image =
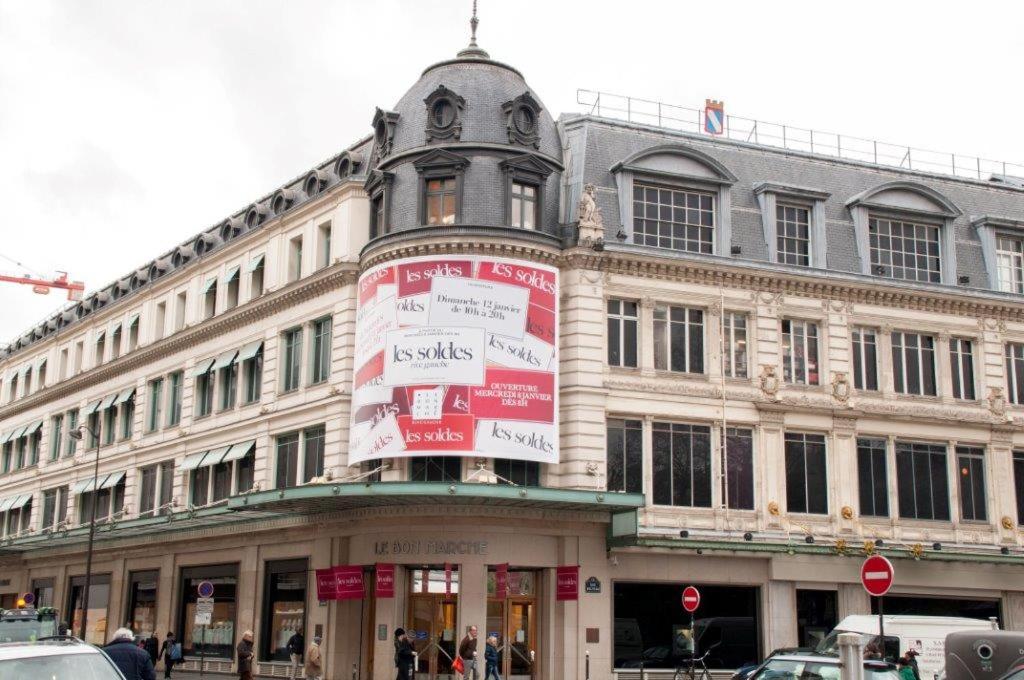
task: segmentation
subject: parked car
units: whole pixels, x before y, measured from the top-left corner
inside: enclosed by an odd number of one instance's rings
[[[101,650],[76,639],[68,637],[30,642],[0,643],[0,680],[42,679],[51,680],[125,680],[123,674]]]
[[[842,676],[839,657],[823,656],[812,654],[780,655],[770,658],[758,667],[750,676],[750,680],[839,680]],[[880,661],[864,661],[864,680],[900,680],[897,671],[893,665]]]
[[[776,656],[783,655],[791,655],[812,654],[814,649],[795,647],[781,648],[774,650],[766,657],[766,661]],[[764,662],[759,663],[747,664],[737,669],[735,673],[731,676],[730,680],[747,680],[752,673]]]

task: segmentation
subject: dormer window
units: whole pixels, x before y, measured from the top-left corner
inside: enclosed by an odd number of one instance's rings
[[[907,221],[871,215],[868,224],[870,255],[872,273],[889,278],[940,283],[942,278],[939,225]]]
[[[385,235],[391,229],[388,220],[388,212],[393,174],[389,172],[373,171],[367,179],[364,188],[370,199],[371,208],[370,215],[369,238],[373,239]]]
[[[503,104],[502,108],[506,118],[506,124],[510,143],[520,144],[540,148],[540,138],[537,123],[541,110],[541,105],[528,91],[523,94]]]
[[[824,268],[826,264],[826,240],[824,204],[830,193],[808,188],[784,185],[771,182],[762,182],[755,185],[754,189],[762,214],[762,224],[769,260],[781,264]]]
[[[1015,293],[1024,293],[1024,239],[1018,236],[1004,235],[999,235],[997,239],[997,283],[1000,291]]]
[[[465,100],[460,96],[441,84],[424,101],[428,112],[426,128],[426,142],[439,139],[460,139],[462,129],[461,113],[465,105]]]
[[[1015,219],[988,215],[972,218],[972,224],[976,230],[980,241],[991,288],[1007,293],[1024,294],[1024,221]]]
[[[428,180],[426,184],[426,224],[430,226],[454,224],[456,219],[456,180],[453,176]]]
[[[547,179],[552,171],[549,166],[531,154],[524,154],[501,161],[500,166],[505,174],[505,190],[506,224],[512,227],[531,230],[543,230],[544,189]]]
[[[526,229],[535,229],[537,224],[537,186],[520,182],[513,182],[511,196],[511,226]]]
[[[461,222],[461,212],[463,177],[465,168],[469,163],[468,158],[439,149],[430,152],[415,161],[413,165],[420,176],[419,224],[427,226],[453,225]]]
[[[398,113],[385,111],[378,108],[374,116],[372,124],[374,131],[374,141],[380,157],[384,158],[390,153],[397,123],[399,117]]]

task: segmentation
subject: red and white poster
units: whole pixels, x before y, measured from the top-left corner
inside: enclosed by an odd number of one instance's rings
[[[377,563],[375,567],[375,596],[378,598],[394,598],[395,571],[395,564]]]
[[[556,601],[567,601],[578,600],[579,584],[579,565],[563,565],[556,568]]]
[[[349,465],[378,458],[424,455],[491,456],[548,463],[558,463],[558,269],[518,260],[477,256],[411,258],[373,267],[360,277],[355,342],[355,361]]]
[[[317,596],[319,601],[353,599],[360,599],[364,596],[363,571],[362,566],[352,566],[344,565],[316,570]]]

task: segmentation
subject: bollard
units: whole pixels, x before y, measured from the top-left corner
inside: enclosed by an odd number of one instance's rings
[[[590,655],[589,650],[585,650],[585,680],[590,680]]]
[[[864,680],[863,651],[860,634],[855,633],[843,633],[838,636],[840,664],[841,668],[841,680]]]
[[[357,666],[354,662],[352,665],[352,680],[357,680],[358,675],[358,671]]]

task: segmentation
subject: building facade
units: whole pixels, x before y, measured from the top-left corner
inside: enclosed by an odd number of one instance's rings
[[[581,115],[554,119],[517,71],[474,45],[428,69],[391,110],[376,109],[369,138],[25,333],[0,356],[0,605],[26,592],[80,622],[90,517],[97,519],[87,637],[97,643],[124,624],[181,638],[191,668],[201,651],[215,671],[230,671],[234,647],[244,629],[255,631],[259,675],[288,673],[287,641],[294,631],[323,634],[328,677],[388,678],[394,672],[392,633],[397,626],[413,630],[419,663],[428,678],[451,676],[451,655],[468,625],[497,635],[503,671],[517,679],[629,675],[646,668],[673,667],[691,626],[678,601],[688,583],[703,592],[695,635],[715,668],[732,669],[782,646],[813,644],[844,615],[872,611],[858,579],[863,555],[890,556],[897,580],[886,612],[995,616],[1005,628],[1024,629],[1024,188],[1011,182],[964,180]],[[441,370],[418,390],[402,387],[375,361],[399,347],[388,333],[421,338],[441,327],[452,342],[471,335],[487,343],[486,359],[473,364],[488,390],[454,388]],[[487,265],[510,278],[486,290],[504,290],[526,331],[455,334],[419,305],[441,279],[458,300],[469,299]],[[319,600],[316,571],[350,565],[365,575],[361,599]],[[195,625],[198,583],[214,584],[214,613],[205,628]],[[404,291],[378,272],[422,274],[428,287]],[[558,567],[579,567],[575,599],[562,599]],[[470,395],[475,427],[459,434],[459,395]],[[382,299],[397,300],[397,319],[373,316]],[[377,574],[393,574],[393,593],[376,591]],[[545,369],[555,376],[553,401],[542,397]],[[466,434],[476,445],[440,456]]]

